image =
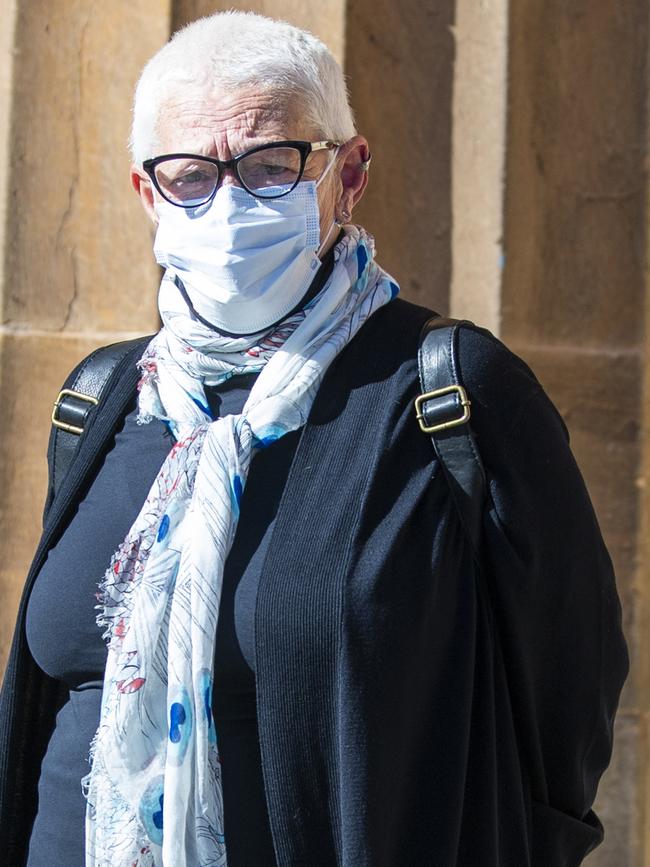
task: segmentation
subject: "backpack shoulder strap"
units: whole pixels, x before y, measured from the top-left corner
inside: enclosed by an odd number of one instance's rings
[[[458,331],[463,326],[474,326],[467,320],[457,320],[434,316],[425,323],[421,331],[418,358],[419,375],[422,392],[415,402],[416,416],[422,432],[429,435],[445,476],[462,523],[476,555],[480,550],[482,515],[486,492],[485,472],[469,422],[471,415],[471,401],[463,385],[458,358]]]
[[[73,461],[79,444],[89,424],[95,409],[111,390],[112,376],[122,361],[141,343],[143,349],[151,337],[121,342],[98,348],[83,360],[72,372],[65,382],[54,403],[48,453],[49,481],[47,503],[48,507],[56,496],[61,484]]]

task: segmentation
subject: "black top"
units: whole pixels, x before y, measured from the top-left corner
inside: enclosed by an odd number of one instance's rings
[[[39,807],[30,841],[29,867],[83,866],[84,862],[84,827],[85,803],[79,782],[88,771],[89,742],[97,729],[107,649],[95,620],[97,585],[111,557],[136,518],[151,485],[174,440],[161,421],[138,426],[136,405],[132,406],[103,463],[62,538],[50,552],[32,591],[27,611],[26,628],[30,650],[43,671],[66,684],[70,696],[61,709],[44,758],[39,785]],[[275,865],[265,801],[257,729],[255,686],[254,611],[260,570],[296,441],[294,433],[254,459],[243,501],[238,531],[225,570],[215,649],[214,716],[218,734],[223,777],[225,826],[229,865]],[[219,388],[207,390],[213,418],[241,411],[255,377],[239,377]]]
[[[485,867],[576,867],[603,836],[592,806],[598,781],[611,756],[613,714],[628,666],[613,573],[582,479],[570,452],[565,426],[529,368],[485,330],[463,326],[459,342],[460,374],[472,402],[472,426],[489,481],[479,572],[429,440],[417,427],[412,403],[418,392],[416,357],[419,331],[432,312],[397,299],[372,315],[328,369],[296,448],[259,582],[254,622],[258,725],[268,811],[278,867],[392,867],[403,864]],[[24,595],[0,701],[0,847],[7,867],[22,867],[35,808],[36,782],[59,702],[56,683],[36,667],[24,640]],[[47,512],[45,530],[27,580],[27,592],[45,557],[64,531],[136,388],[135,354],[117,371],[109,397],[98,407],[73,466]]]

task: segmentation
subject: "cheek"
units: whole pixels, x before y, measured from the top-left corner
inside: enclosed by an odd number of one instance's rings
[[[336,205],[338,198],[337,191],[340,186],[338,179],[332,179],[337,181],[328,185],[322,184],[327,187],[321,191],[319,187],[319,202],[321,241],[330,230],[335,219]]]

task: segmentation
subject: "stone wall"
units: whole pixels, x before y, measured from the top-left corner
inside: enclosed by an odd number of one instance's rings
[[[36,0],[27,4],[17,3],[0,19],[3,30],[0,39],[3,88],[0,107],[6,138],[0,180],[2,221],[0,367],[0,398],[5,406],[4,458],[0,465],[0,485],[4,493],[0,507],[0,525],[4,548],[0,571],[0,597],[3,601],[3,616],[0,622],[0,653],[4,659],[12,633],[12,621],[30,555],[37,541],[46,473],[44,459],[52,402],[68,370],[93,347],[129,336],[124,329],[145,333],[156,329],[155,290],[157,267],[150,253],[151,231],[129,186],[127,143],[130,119],[130,95],[142,64],[168,38],[169,14],[166,4],[142,0],[117,4],[98,4],[89,0],[56,4]]]
[[[405,297],[488,325],[530,362],[565,417],[617,569],[633,665],[619,714],[614,761],[602,784],[597,807],[607,826],[607,842],[587,860],[591,867],[650,867],[648,742],[650,669],[650,571],[648,475],[650,464],[649,354],[643,342],[649,314],[646,289],[647,221],[648,9],[645,0],[614,4],[580,0],[405,0],[398,6],[385,0],[215,2],[204,0],[123,0],[105,5],[86,0],[5,2],[0,27],[0,397],[5,410],[4,458],[0,465],[0,526],[4,543],[0,572],[0,661],[7,653],[21,584],[38,537],[51,403],[68,369],[92,347],[156,328],[157,269],[150,253],[151,230],[129,185],[127,144],[131,92],[143,64],[176,27],[219,8],[253,9],[308,27],[327,42],[346,69],[359,129],[370,139],[373,155],[371,183],[357,216],[376,236],[381,262],[401,283]]]
[[[530,361],[569,425],[573,448],[588,484],[616,568],[633,665],[617,720],[616,750],[612,767],[601,787],[598,808],[607,827],[607,841],[587,862],[593,865],[643,865],[642,804],[648,681],[642,678],[642,605],[648,589],[648,562],[640,559],[637,531],[641,509],[639,481],[647,435],[642,435],[642,390],[645,361],[644,330],[647,183],[646,179],[648,3],[616,4],[547,0],[510,5],[508,136],[506,141],[505,264],[501,308],[503,338]]]

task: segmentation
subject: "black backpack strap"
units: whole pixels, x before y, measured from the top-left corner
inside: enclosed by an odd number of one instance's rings
[[[486,492],[486,483],[484,469],[469,423],[471,412],[471,402],[462,383],[458,358],[458,333],[461,326],[474,326],[470,321],[449,319],[436,316],[428,320],[422,328],[418,356],[419,373],[422,393],[416,400],[415,406],[417,419],[422,431],[431,437],[434,449],[442,467],[463,525],[477,555],[480,550],[482,515]]]
[[[90,354],[69,376],[55,401],[52,416],[52,426],[48,451],[49,481],[47,504],[51,504],[59,489],[62,481],[71,465],[79,443],[89,424],[93,411],[105,394],[112,375],[122,360],[141,342],[144,347],[149,339],[138,338],[101,347]]]

